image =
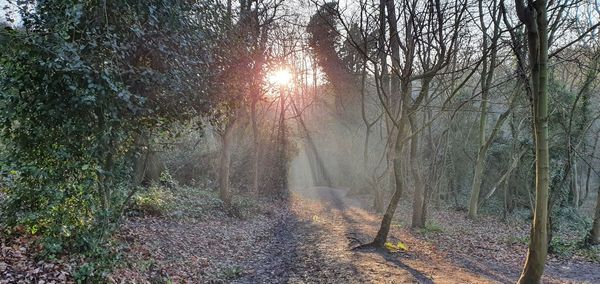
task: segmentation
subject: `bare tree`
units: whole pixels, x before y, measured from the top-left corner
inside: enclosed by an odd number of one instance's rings
[[[548,201],[550,177],[550,171],[548,141],[548,94],[547,90],[548,58],[548,21],[547,16],[548,4],[546,0],[528,1],[527,5],[521,0],[515,0],[517,14],[520,21],[525,25],[527,32],[530,75],[532,101],[535,149],[536,194],[534,215],[527,258],[518,283],[539,283],[543,273],[547,252]]]

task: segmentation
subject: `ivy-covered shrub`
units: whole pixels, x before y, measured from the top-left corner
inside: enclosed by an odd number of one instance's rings
[[[0,143],[2,150],[0,165],[2,198],[0,216],[3,224],[40,236],[41,243],[51,252],[59,252],[65,248],[86,251],[92,250],[105,239],[118,222],[137,187],[132,176],[133,164],[140,155],[136,139],[155,129],[167,129],[170,123],[202,114],[210,104],[204,88],[208,75],[205,56],[212,33],[218,33],[216,26],[205,23],[218,21],[217,10],[207,8],[211,1],[199,4],[158,0],[104,1],[49,0],[32,2],[20,1],[22,27],[0,29]]]
[[[52,239],[53,251],[62,246],[60,240],[73,239],[72,245],[87,247],[86,240],[101,237],[123,204],[126,194],[127,158],[131,144],[130,128],[126,116],[129,107],[140,103],[140,99],[131,95],[122,82],[116,81],[118,69],[94,60],[87,60],[81,57],[82,52],[97,52],[92,48],[86,50],[59,37],[60,33],[43,37],[26,35],[19,31],[8,31],[3,36],[14,48],[4,48],[0,58],[2,69],[0,101],[0,130],[6,149],[2,169],[13,183],[6,189],[7,199],[4,204],[2,217],[8,225],[23,225],[30,234],[42,233],[47,239]]]

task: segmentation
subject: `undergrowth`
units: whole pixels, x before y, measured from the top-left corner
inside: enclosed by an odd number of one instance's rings
[[[428,221],[424,224],[426,225],[422,228],[418,229],[418,232],[424,235],[428,235],[442,233],[444,230],[444,228],[439,224],[435,222],[431,221]]]
[[[193,187],[185,187],[169,188],[159,185],[153,185],[149,188],[141,191],[134,196],[131,208],[131,215],[136,216],[146,215],[182,219],[188,218],[204,220],[208,218],[222,218],[233,217],[245,219],[261,214],[263,210],[259,201],[255,198],[242,195],[234,196],[231,208],[225,208],[216,191],[201,189]]]
[[[243,273],[243,269],[241,267],[237,266],[230,266],[232,267],[228,267],[222,270],[223,277],[226,279],[231,280],[241,277]]]
[[[156,184],[151,186],[147,189],[137,192],[133,199],[133,202],[131,206],[133,210],[143,214],[159,216],[163,215],[171,211],[174,207],[174,198],[173,194],[170,190]]]

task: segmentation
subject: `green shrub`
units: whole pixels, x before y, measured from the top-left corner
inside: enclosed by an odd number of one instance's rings
[[[600,246],[582,246],[580,251],[577,252],[577,254],[591,261],[600,262]]]
[[[173,207],[174,197],[171,191],[160,186],[156,185],[152,185],[151,187],[146,190],[136,193],[134,197],[132,206],[134,210],[147,214],[151,215],[160,216],[164,215],[170,211]]]
[[[97,246],[80,254],[79,255],[79,263],[73,271],[73,277],[77,283],[105,283],[106,281],[105,277],[112,271],[112,269],[122,261],[121,256],[113,239],[110,239],[101,246]],[[93,240],[99,240],[97,237]]]
[[[554,236],[551,241],[548,249],[550,253],[560,256],[570,256],[574,254],[575,252],[580,246],[578,241],[571,241],[565,240],[563,239],[558,236]]]

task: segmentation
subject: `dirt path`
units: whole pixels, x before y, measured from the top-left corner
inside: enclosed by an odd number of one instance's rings
[[[435,242],[429,242],[396,225],[391,230],[389,240],[395,242],[400,240],[408,246],[408,251],[396,253],[377,251],[351,251],[351,247],[370,241],[378,229],[380,217],[364,209],[359,201],[346,197],[346,190],[342,189],[321,187],[310,187],[295,191],[296,196],[291,205],[293,212],[284,223],[278,224],[276,236],[265,253],[271,255],[267,265],[253,275],[248,275],[235,282],[242,283],[387,283],[515,283],[519,274],[521,265],[520,258],[507,262],[496,261],[494,257],[485,258],[475,257],[459,250],[441,251]],[[549,262],[544,283],[590,283],[600,281],[596,264],[582,263],[571,265]],[[494,255],[495,248],[483,248],[488,255]],[[261,267],[261,263],[256,263],[256,267]]]
[[[453,220],[452,227],[434,235],[412,232],[400,218],[408,213],[400,211],[393,223],[388,240],[394,243],[402,241],[409,250],[401,252],[351,250],[355,246],[370,241],[377,231],[381,217],[364,209],[358,200],[346,197],[346,190],[321,187],[311,187],[296,191],[288,201],[266,202],[264,212],[247,220],[220,217],[206,220],[189,219],[177,220],[160,217],[135,218],[128,221],[121,236],[126,242],[127,265],[112,275],[115,283],[161,283],[165,282],[182,283],[514,283],[519,275],[522,260],[526,249],[524,245],[508,245],[503,242],[487,240],[488,236],[469,227],[478,226],[489,229],[488,235],[507,228],[494,228],[486,221],[454,223],[462,218],[460,212],[446,212],[440,217],[437,212],[431,212],[431,220]],[[600,283],[600,273],[596,264],[554,262],[550,259],[544,283]]]
[[[495,282],[451,265],[438,257],[414,253],[390,253],[374,251],[352,251],[350,248],[370,239],[379,221],[378,217],[360,208],[360,202],[345,197],[346,191],[341,189],[314,187],[296,191],[297,197],[293,199],[291,206],[293,213],[285,220],[276,226],[277,233],[269,245],[257,259],[264,260],[251,263],[252,273],[234,281],[236,283],[435,283],[488,283]],[[390,239],[396,240],[394,231]]]

